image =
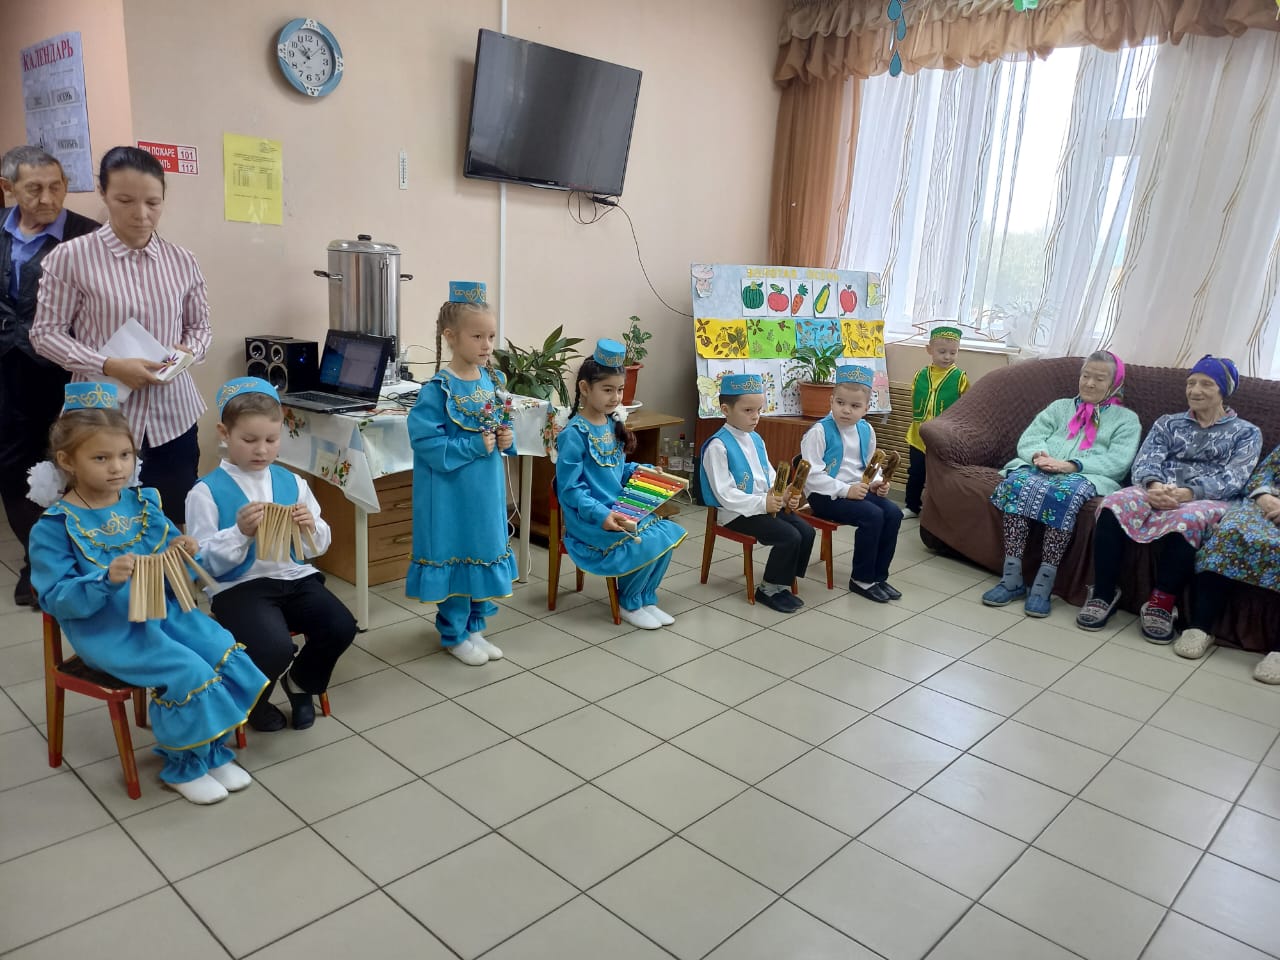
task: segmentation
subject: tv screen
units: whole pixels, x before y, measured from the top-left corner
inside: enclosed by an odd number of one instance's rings
[[[469,134],[463,173],[466,177],[524,183],[536,186],[615,196],[622,192],[641,76],[640,71],[488,30],[479,30]]]

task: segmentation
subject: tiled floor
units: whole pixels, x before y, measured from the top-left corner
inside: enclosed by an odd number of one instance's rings
[[[196,809],[157,787],[146,731],[134,731],[144,780],[142,800],[126,799],[105,709],[70,695],[64,767],[47,767],[38,616],[9,606],[17,544],[0,541],[0,548],[0,809],[0,954],[17,958],[127,957],[160,951],[194,958],[393,957],[588,960],[674,957],[725,960],[1138,958],[1240,960],[1280,954],[1280,694],[1249,679],[1253,656],[1224,649],[1195,664],[1144,642],[1127,616],[1105,634],[1080,633],[1060,601],[1045,622],[979,605],[986,574],[923,550],[913,521],[904,526],[893,579],[906,598],[886,608],[823,586],[817,564],[804,584],[805,612],[788,618],[743,602],[738,554],[721,544],[709,584],[698,584],[701,512],[684,513],[691,535],[673,562],[662,604],[680,618],[671,629],[643,633],[611,625],[599,579],[577,596],[566,573],[558,612],[547,613],[543,579],[520,586],[491,627],[508,659],[473,669],[437,652],[429,614],[388,584],[372,599],[372,627],[341,662],[331,693],[334,715],[305,733],[252,734],[242,758],[257,784],[214,808]],[[850,533],[837,537],[838,582],[848,575]]]

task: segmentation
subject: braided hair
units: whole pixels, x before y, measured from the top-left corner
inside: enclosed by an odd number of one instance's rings
[[[582,362],[575,380],[575,397],[570,413],[571,417],[579,411],[581,399],[581,384],[584,380],[590,385],[609,377],[625,377],[625,371],[621,368],[602,365],[592,357],[588,357]],[[636,449],[637,439],[635,433],[628,428],[624,422],[611,415],[616,439],[625,454],[631,454]]]
[[[445,301],[439,310],[436,327],[436,337],[435,350],[436,354],[435,371],[438,373],[442,365],[442,334],[445,329],[457,331],[466,317],[475,311],[486,311],[490,308],[485,304],[453,301]]]

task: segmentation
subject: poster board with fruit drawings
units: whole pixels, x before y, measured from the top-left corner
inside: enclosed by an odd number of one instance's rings
[[[797,350],[807,347],[822,349],[840,348],[838,364],[858,364],[872,369],[874,382],[870,413],[888,413],[890,405],[884,345],[883,303],[879,274],[860,271],[839,271],[814,268],[715,264],[693,264],[691,268],[692,299],[700,418],[721,417],[718,401],[719,380],[728,373],[757,373],[765,383],[765,415],[796,415],[800,411],[793,359]]]

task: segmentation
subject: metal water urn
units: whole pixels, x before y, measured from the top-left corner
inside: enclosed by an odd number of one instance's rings
[[[400,273],[400,248],[394,244],[375,242],[370,235],[360,234],[356,240],[334,240],[327,247],[327,270],[314,270],[315,275],[329,280],[329,317],[331,329],[353,331],[392,338],[396,346],[384,382],[393,383],[398,380],[398,358],[400,354],[400,283],[412,279],[412,275]]]

